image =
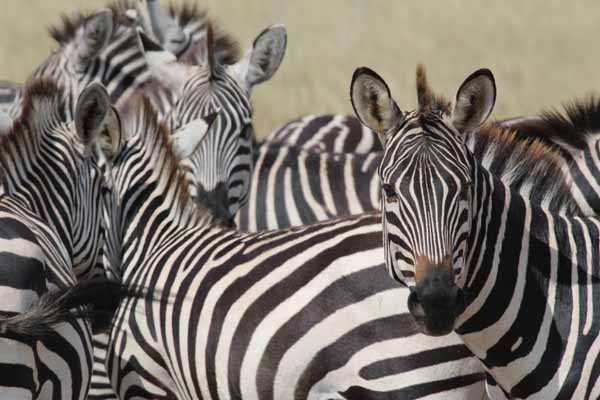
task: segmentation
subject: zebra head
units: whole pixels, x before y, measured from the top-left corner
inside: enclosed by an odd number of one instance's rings
[[[160,46],[141,35],[145,47],[148,64],[154,76],[161,80],[163,84],[179,94],[179,98],[167,117],[168,125],[175,132],[205,115],[218,112],[220,116],[212,126],[207,136],[189,159],[184,164],[189,173],[189,178],[192,183],[191,195],[213,210],[216,217],[229,223],[247,197],[252,169],[252,153],[253,133],[250,95],[252,87],[271,78],[281,63],[286,48],[286,31],[283,25],[275,25],[260,33],[242,59],[233,65],[224,65],[218,62],[214,55],[212,29],[208,29],[205,41],[200,44],[204,47],[204,62],[199,65],[191,65],[177,61],[174,55],[163,50]]]
[[[24,92],[24,108],[22,114],[0,143],[0,165],[5,193],[24,202],[44,221],[53,228],[69,252],[76,277],[88,276],[93,269],[104,239],[103,213],[105,206],[103,192],[105,182],[97,157],[99,148],[106,154],[114,153],[121,142],[119,118],[111,105],[105,89],[99,84],[92,84],[82,92],[77,103],[74,122],[68,124],[64,114],[62,89],[52,81],[44,79],[36,79],[26,85]]]
[[[381,77],[365,67],[355,70],[351,86],[351,99],[356,114],[363,124],[380,134],[385,146],[384,154],[379,170],[382,192],[383,237],[386,263],[393,278],[412,289],[408,301],[410,311],[425,333],[432,335],[445,335],[453,329],[456,317],[464,310],[464,294],[459,286],[466,261],[473,203],[474,158],[464,143],[466,134],[484,122],[492,111],[496,93],[493,75],[486,69],[478,70],[468,77],[458,90],[454,107],[450,112],[450,105],[433,94],[427,83],[423,66],[419,65],[417,72],[418,110],[403,113],[391,96],[389,88]]]

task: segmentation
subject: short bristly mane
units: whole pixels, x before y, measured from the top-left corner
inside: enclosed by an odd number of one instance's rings
[[[490,122],[481,126],[474,132],[467,135],[467,141],[474,155],[487,170],[515,190],[531,199],[533,203],[546,205],[550,211],[557,212],[576,213],[578,209],[562,169],[563,161],[554,147],[540,139],[522,135],[495,122]],[[429,112],[441,111],[446,118],[451,117],[452,102],[441,96],[434,93],[427,81],[425,67],[421,64],[417,65],[416,83],[419,107],[421,118],[425,118]]]
[[[170,138],[171,133],[164,122],[158,122],[158,116],[150,102],[145,96],[131,100],[137,104],[128,104],[127,108],[132,111],[125,118],[123,126],[134,127],[136,131],[130,134],[130,140],[139,140],[145,149],[145,153],[150,155],[150,163],[160,174],[160,179],[165,179],[164,186],[175,191],[175,198],[177,210],[181,213],[190,215],[192,220],[197,224],[211,224],[215,225],[219,223],[207,209],[193,200],[190,193],[188,181],[180,165],[180,161],[173,149]],[[136,122],[126,121],[134,117]]]
[[[36,78],[28,82],[23,91],[22,111],[19,117],[5,134],[0,136],[0,162],[3,166],[3,179],[9,171],[5,171],[6,164],[12,162],[32,162],[28,156],[23,160],[16,160],[16,157],[22,157],[23,150],[15,151],[19,148],[26,147],[30,149],[29,153],[37,153],[42,138],[49,130],[65,121],[64,108],[62,104],[63,89],[52,80],[45,78]]]
[[[524,137],[535,138],[542,140],[550,144],[553,144],[558,141],[579,149],[585,148],[589,135],[600,132],[600,97],[591,95],[583,99],[577,99],[569,103],[563,104],[563,111],[555,110],[545,110],[539,117],[533,118],[527,118],[514,124],[514,128],[518,134]]]
[[[62,14],[61,17],[61,22],[56,25],[52,25],[47,29],[50,35],[61,47],[67,44],[76,38],[77,32],[85,23],[87,19],[93,15],[93,12],[83,13],[77,12],[70,15]],[[107,6],[112,12],[114,26],[133,26],[133,22],[126,14],[126,10],[135,8],[135,0],[121,0],[119,1],[114,1]],[[115,34],[117,31],[115,28]]]
[[[440,111],[444,114],[450,115],[452,102],[444,97],[445,96],[435,94],[429,85],[426,74],[426,70],[423,64],[419,63],[417,66],[416,77],[416,82],[418,105],[419,111]]]
[[[239,45],[233,37],[222,30],[215,21],[209,18],[206,10],[201,10],[196,3],[187,2],[179,5],[171,4],[169,8],[169,14],[178,21],[180,27],[185,31],[187,26],[194,25],[202,26],[205,32],[209,25],[212,29],[214,45],[216,59],[222,64],[227,65],[233,64],[239,60],[240,54],[240,50]],[[181,61],[187,61],[184,56]]]
[[[576,213],[578,209],[571,193],[570,186],[566,181],[562,168],[563,161],[555,149],[538,139],[523,138],[510,129],[493,122],[485,124],[467,137],[467,143],[471,143],[474,155],[486,169],[512,188],[529,197],[534,204],[546,204],[549,209],[554,212],[562,211],[570,214]]]

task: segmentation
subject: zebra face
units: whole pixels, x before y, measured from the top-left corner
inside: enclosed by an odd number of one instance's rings
[[[495,84],[489,70],[480,70],[469,77],[458,91],[455,109],[450,112],[449,103],[433,95],[426,82],[424,69],[420,65],[417,72],[418,111],[402,113],[391,97],[389,89],[381,77],[366,68],[356,70],[352,84],[351,95],[356,114],[363,123],[381,135],[385,144],[384,155],[379,170],[382,192],[382,207],[383,235],[386,264],[393,278],[412,289],[408,304],[412,315],[426,334],[441,335],[449,333],[454,327],[454,322],[464,308],[465,298],[459,283],[468,265],[469,240],[475,188],[473,174],[475,160],[464,144],[465,134],[479,126],[489,116],[495,100]]]
[[[150,69],[155,77],[178,94],[179,98],[167,117],[168,124],[173,132],[193,123],[203,116],[218,112],[219,116],[202,142],[183,163],[192,186],[191,195],[210,209],[216,217],[229,224],[240,207],[247,199],[253,167],[252,147],[254,136],[250,95],[253,86],[269,79],[279,67],[284,54],[286,43],[286,29],[280,25],[275,25],[262,32],[240,61],[232,65],[222,65],[215,58],[211,28],[207,30],[204,53],[205,59],[201,65],[193,66],[177,61],[173,55],[161,49],[159,45],[141,35],[146,51],[146,58]]]

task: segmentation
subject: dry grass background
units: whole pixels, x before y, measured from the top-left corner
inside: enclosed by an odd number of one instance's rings
[[[434,1],[362,0],[202,0],[198,4],[208,7],[211,15],[246,48],[264,27],[275,22],[284,22],[288,28],[288,48],[283,64],[273,80],[258,87],[253,94],[256,130],[263,136],[278,125],[299,115],[317,112],[333,112],[352,113],[348,97],[350,77],[355,67],[365,65],[377,70],[388,82],[401,108],[413,108],[415,103],[414,74],[416,62],[421,61],[427,65],[431,84],[439,91],[452,96],[464,78],[475,69],[485,66],[495,73],[498,89],[497,105],[494,115],[499,118],[536,112],[547,106],[555,106],[574,97],[600,90],[600,53],[597,46],[600,33],[600,2],[594,0],[578,1],[538,0],[477,1],[459,0]],[[89,10],[106,4],[106,0],[3,0],[0,16],[0,79],[22,81],[55,46],[46,33],[47,26],[58,21],[59,14],[79,8]]]

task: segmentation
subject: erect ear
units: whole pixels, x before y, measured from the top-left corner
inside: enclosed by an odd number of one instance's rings
[[[107,46],[112,36],[114,27],[113,18],[113,12],[109,9],[104,9],[87,18],[80,33],[77,38],[75,45],[76,62],[78,67],[83,68],[101,51]]]
[[[138,34],[140,39],[140,43],[142,47],[149,70],[152,76],[176,94],[180,95],[184,85],[190,78],[193,74],[199,71],[198,67],[179,62],[173,54],[163,49],[161,45],[157,43],[141,31]]]
[[[218,111],[201,118],[199,118],[190,122],[179,129],[171,136],[171,143],[175,154],[181,159],[185,159],[191,156],[196,150],[200,144],[206,137],[210,127],[218,115]]]
[[[452,114],[452,123],[459,132],[464,133],[469,132],[481,125],[488,118],[492,111],[495,103],[496,95],[496,87],[494,78],[492,72],[488,69],[479,69],[470,75],[462,84],[457,92],[455,105]]]
[[[108,160],[112,160],[119,152],[122,142],[121,122],[118,113],[112,106],[106,89],[100,83],[91,83],[79,96],[75,112],[75,125],[77,133],[90,152],[99,150]]]
[[[160,5],[158,0],[139,0],[136,5],[136,11],[139,16],[139,20],[146,33],[164,46],[166,50],[177,56],[188,47],[190,39],[183,31],[175,19],[170,16],[165,8]]]
[[[1,110],[0,111],[0,135],[1,135],[7,132],[11,127],[13,123],[13,122],[10,116],[5,112]]]
[[[241,60],[232,66],[231,69],[241,83],[246,85],[248,89],[255,85],[270,79],[278,69],[284,56],[287,42],[287,31],[285,26],[281,24],[276,24],[266,29],[258,35],[253,44],[248,50]]]
[[[366,67],[362,67],[355,70],[352,78],[350,94],[353,108],[356,115],[363,124],[375,132],[383,136],[399,125],[403,117],[402,113],[391,96],[390,90],[385,82],[377,73]]]

